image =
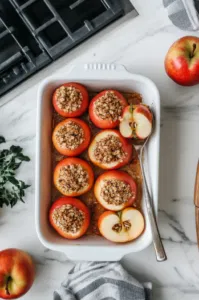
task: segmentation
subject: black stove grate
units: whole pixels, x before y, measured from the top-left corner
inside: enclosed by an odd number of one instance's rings
[[[39,41],[52,59],[55,59],[91,35],[124,13],[123,9],[116,0],[99,0],[95,1],[91,0],[77,0],[79,1],[71,0],[68,1],[64,0],[30,0],[26,2],[19,0],[10,0],[22,18],[34,35]]]
[[[0,95],[1,95],[26,78],[59,57],[84,40],[92,35],[111,22],[124,15],[125,11],[121,0],[27,0],[1,0],[0,7]],[[125,5],[129,1],[125,0]]]
[[[36,43],[33,38],[28,31],[24,31],[24,40],[29,34],[28,44],[24,43],[18,39],[19,32],[15,27],[7,25],[3,18],[4,17],[0,17],[0,45],[1,43],[0,52],[0,95],[4,93],[29,76],[47,64],[51,61],[49,57],[45,52],[40,49],[39,44]],[[25,34],[28,33],[28,35]]]

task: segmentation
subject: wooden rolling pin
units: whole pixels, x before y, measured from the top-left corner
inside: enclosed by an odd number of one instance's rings
[[[195,185],[194,197],[195,211],[196,227],[197,238],[198,248],[199,246],[199,161],[198,161],[196,174]]]

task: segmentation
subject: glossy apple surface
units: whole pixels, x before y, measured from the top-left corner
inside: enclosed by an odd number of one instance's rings
[[[174,43],[169,49],[165,59],[165,68],[167,73],[169,77],[177,83],[184,86],[191,86],[199,83],[199,38],[194,36],[185,36]]]
[[[0,252],[0,298],[7,299],[15,299],[20,297],[29,291],[32,285],[34,280],[35,272],[35,268],[32,259],[29,254],[21,250],[17,249],[7,249]]]
[[[103,213],[100,217],[98,221],[98,227],[101,234],[107,239],[113,242],[119,243],[123,243],[135,240],[136,239],[142,234],[145,228],[145,221],[143,216],[141,212],[138,210],[132,207],[128,207],[121,211],[119,214],[111,211],[107,211]]]

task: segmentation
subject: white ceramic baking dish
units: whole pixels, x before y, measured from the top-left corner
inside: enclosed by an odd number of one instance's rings
[[[148,144],[145,156],[145,161],[147,156],[147,162],[152,195],[156,212],[158,204],[158,183],[159,161],[160,122],[160,100],[159,93],[154,83],[150,80],[142,76],[130,73],[121,65],[92,63],[75,66],[67,73],[60,76],[49,77],[41,83],[38,91],[37,114],[36,162],[36,202],[35,206],[36,212],[36,228],[38,236],[43,245],[47,248],[65,253],[67,257],[74,260],[113,261],[119,260],[127,253],[140,251],[147,247],[152,241],[152,237],[149,223],[146,214],[146,208],[143,200],[143,209],[146,220],[146,228],[144,234],[135,241],[125,244],[115,244],[108,241],[101,237],[87,236],[77,240],[72,241],[61,238],[50,226],[48,220],[48,212],[51,202],[52,175],[51,160],[51,151],[52,147],[51,143],[52,125],[52,109],[51,96],[56,87],[65,82],[75,81],[84,84],[89,90],[98,91],[108,88],[112,88],[124,91],[135,91],[141,93],[146,104],[152,107],[155,115],[155,125],[154,132]]]

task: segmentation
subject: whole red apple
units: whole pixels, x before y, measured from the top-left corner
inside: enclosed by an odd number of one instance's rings
[[[169,50],[166,56],[165,61],[165,68],[167,73],[169,77],[179,84],[185,86],[190,86],[195,85],[199,83],[199,38],[192,36],[185,36],[174,43]]]
[[[25,253],[25,252],[18,249],[7,249],[0,252],[0,298],[7,299],[13,299],[18,298],[23,295],[29,290],[33,283],[35,274],[35,270],[34,265],[32,259],[29,254]]]

